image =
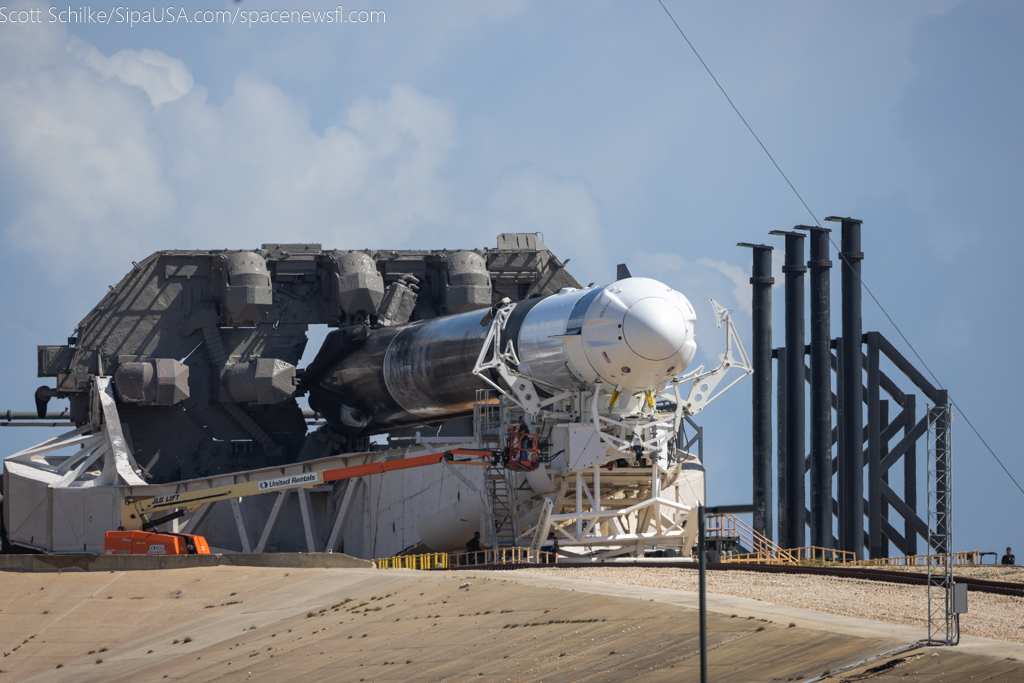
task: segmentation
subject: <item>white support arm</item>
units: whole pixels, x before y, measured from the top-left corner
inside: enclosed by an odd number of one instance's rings
[[[673,382],[677,384],[692,382],[691,388],[683,407],[687,415],[695,415],[745,377],[753,372],[750,361],[728,311],[712,299],[711,303],[715,312],[717,325],[719,329],[724,325],[726,329],[726,343],[725,353],[720,356],[720,364],[712,370],[705,372],[703,364],[693,372],[683,376]],[[729,371],[734,368],[744,373],[715,394],[715,390]]]

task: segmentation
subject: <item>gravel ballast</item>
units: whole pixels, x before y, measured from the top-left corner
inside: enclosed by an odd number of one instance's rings
[[[876,581],[808,575],[780,574],[740,571],[710,571],[707,577],[707,590],[712,593],[748,598],[775,604],[802,608],[827,613],[927,629],[927,592],[925,587]],[[961,634],[1024,643],[1024,598],[973,592],[969,593],[969,612],[960,617]],[[698,573],[692,569],[610,566],[606,567],[578,567],[555,569],[525,569],[520,571],[561,577],[694,592],[698,590]],[[994,580],[1006,580],[993,575]]]

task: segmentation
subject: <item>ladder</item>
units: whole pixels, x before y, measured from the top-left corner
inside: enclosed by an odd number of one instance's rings
[[[519,533],[519,526],[517,517],[513,484],[511,479],[515,474],[503,467],[494,467],[488,466],[485,471],[485,480],[492,539],[492,548],[511,547],[516,546]]]

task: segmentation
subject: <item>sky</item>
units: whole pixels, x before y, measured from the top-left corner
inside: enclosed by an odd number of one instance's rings
[[[314,0],[188,0],[184,8],[131,2],[104,18],[38,2],[11,2],[0,13],[0,249],[1,409],[31,410],[38,344],[62,344],[82,318],[137,260],[161,249],[257,248],[265,242],[318,242],[329,248],[475,248],[493,246],[499,232],[538,232],[581,282],[610,282],[620,261],[634,274],[658,278],[690,297],[698,313],[698,361],[714,365],[725,340],[714,326],[709,297],[729,308],[745,342],[750,334],[750,254],[736,242],[772,243],[781,262],[782,239],[767,234],[835,214],[863,219],[863,278],[888,314],[864,296],[864,330],[879,330],[919,366],[927,365],[1016,479],[1024,484],[1024,462],[1014,428],[1024,373],[1004,345],[1024,336],[1019,261],[1024,250],[1024,143],[1020,115],[1024,101],[1024,5],[1011,1],[701,3],[664,0],[677,22],[814,214],[807,212],[656,1],[391,2],[380,0],[345,6],[332,15],[356,21],[285,24],[246,21],[255,12],[336,10],[337,3]],[[953,535],[956,550],[1024,549],[1022,494],[958,413],[953,423]],[[751,502],[750,382],[745,380],[703,413],[709,505]],[[8,454],[53,435],[42,430],[3,428],[0,449]],[[782,277],[774,289],[776,345],[782,343]],[[839,335],[839,269],[833,275],[833,335]],[[382,10],[385,18],[359,23],[360,11]],[[229,13],[231,21],[195,22],[218,11]],[[144,9],[155,12],[163,23],[142,23]]]

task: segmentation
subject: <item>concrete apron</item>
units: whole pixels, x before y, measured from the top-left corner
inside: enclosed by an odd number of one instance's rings
[[[906,626],[820,612],[802,608],[785,606],[748,598],[708,593],[707,598],[707,611],[726,616],[751,617],[779,622],[795,623],[797,627],[865,638],[885,638],[908,643],[927,639],[927,630]],[[693,610],[698,610],[698,593],[671,589],[642,587],[610,582],[514,572],[501,572],[501,577],[524,585],[572,590],[578,592],[629,598],[646,601],[653,601]],[[962,636],[960,643],[955,649],[980,655],[1003,658],[1011,657],[1024,661],[1024,644],[970,636]]]

